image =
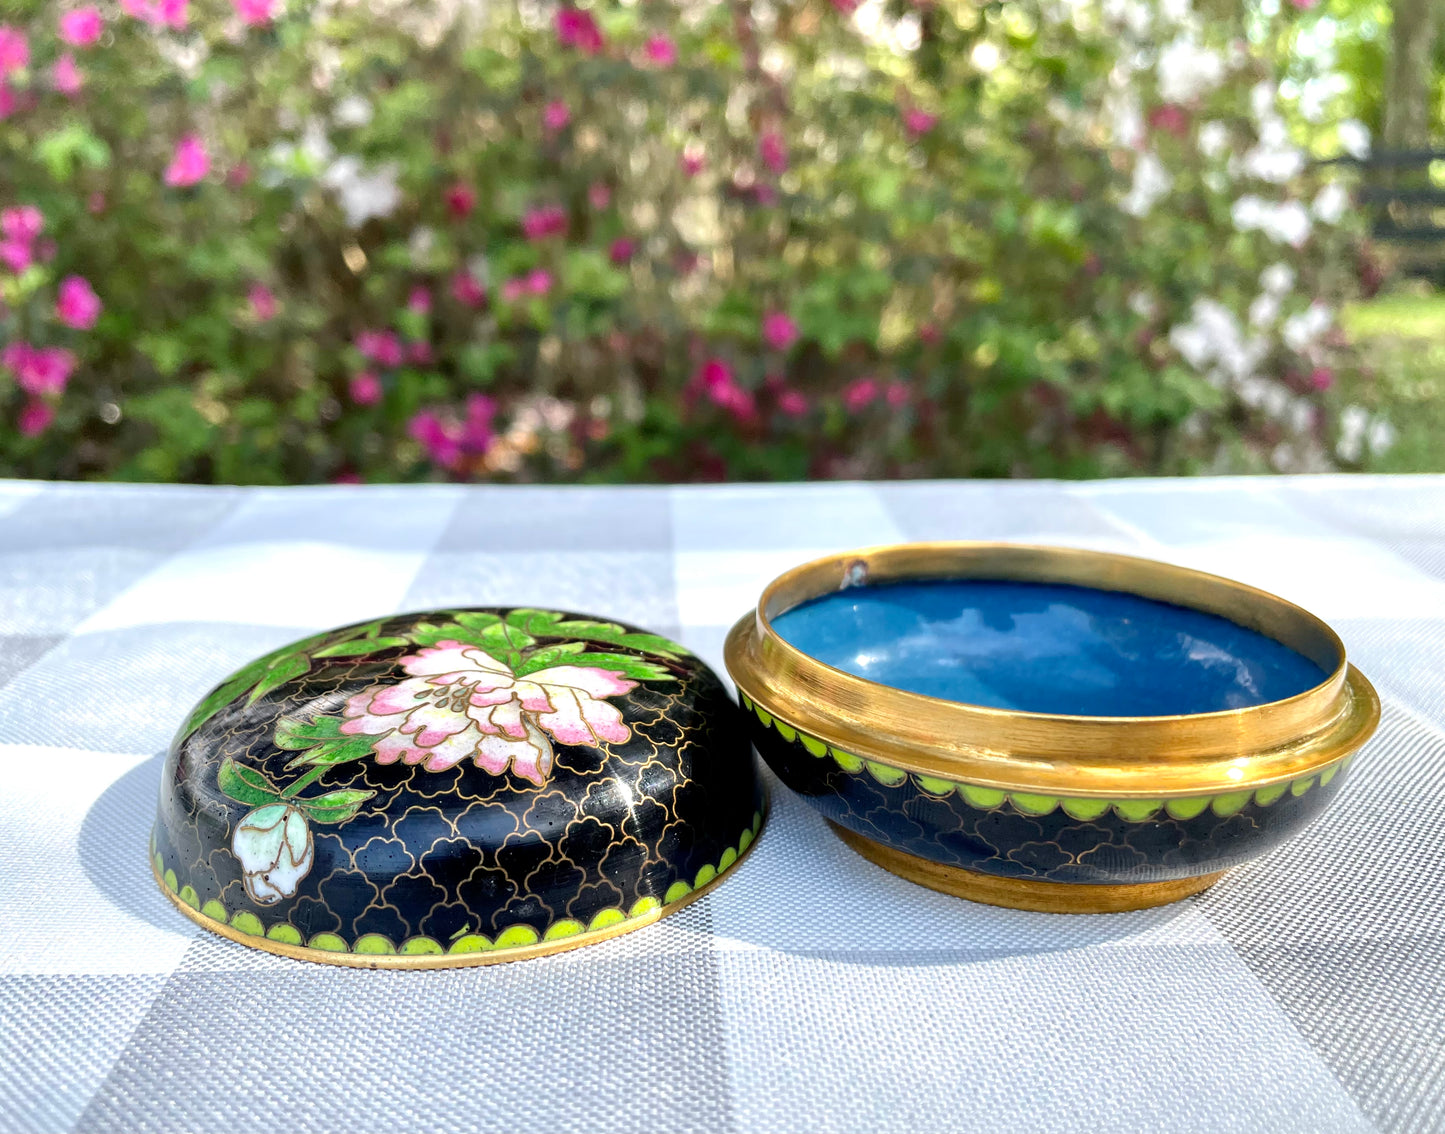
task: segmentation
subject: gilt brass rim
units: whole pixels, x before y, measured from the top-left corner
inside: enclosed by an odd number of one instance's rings
[[[938,542],[871,548],[824,557],[788,571],[765,588],[755,610],[734,624],[725,644],[725,664],[738,687],[770,714],[845,751],[916,773],[997,788],[1071,795],[1144,798],[1231,792],[1289,781],[1339,760],[1364,745],[1379,724],[1379,699],[1369,681],[1347,661],[1342,641],[1323,621],[1293,603],[1251,586],[1181,566],[1101,551],[1002,543]],[[1249,708],[1187,715],[1140,717],[1090,717],[1014,711],[965,704],[894,689],[832,668],[785,642],[772,628],[771,618],[811,598],[859,584],[952,577],[1070,584],[1129,593],[1213,613],[1282,642],[1319,664],[1328,676],[1320,684],[1295,696]]]
[[[1007,908],[1049,913],[1092,914],[1133,911],[1170,904],[1208,889],[1223,876],[1224,871],[1165,881],[1118,884],[1065,883],[990,875],[912,855],[869,839],[830,821],[829,825],[847,846],[863,857],[895,875],[921,886],[968,900]]]

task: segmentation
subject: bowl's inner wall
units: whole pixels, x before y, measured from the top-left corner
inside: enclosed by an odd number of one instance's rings
[[[1132,594],[1061,584],[960,578],[852,587],[819,597],[772,617],[773,630],[793,647],[837,669],[890,687],[963,703],[1021,711],[1091,716],[1158,716],[1209,712],[1254,706],[1294,696],[1320,684],[1328,676],[1316,663],[1278,641],[1219,616]]]

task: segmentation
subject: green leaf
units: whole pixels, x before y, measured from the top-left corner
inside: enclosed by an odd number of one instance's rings
[[[531,634],[605,643],[670,658],[688,655],[688,651],[678,644],[658,635],[640,632],[628,632],[617,624],[586,620],[563,621],[561,614],[529,609],[519,609],[509,613],[508,622]]]
[[[341,718],[330,716],[322,716],[310,723],[284,717],[278,722],[274,736],[274,743],[279,747],[290,750],[307,749],[326,741],[348,739],[340,730]]]
[[[313,652],[313,657],[345,657],[358,656],[384,649],[410,645],[409,639],[399,637],[378,637],[339,642]]]
[[[330,741],[305,750],[287,764],[287,768],[308,765],[321,765],[330,766],[362,759],[371,754],[375,738],[368,735],[355,735],[336,741]]]
[[[263,696],[288,681],[307,673],[310,668],[310,661],[305,655],[297,653],[286,656],[275,663],[252,691],[247,704],[253,704]]]
[[[585,642],[570,642],[540,648],[529,653],[515,672],[520,676],[556,665],[567,664],[575,659],[575,656],[586,649]]]
[[[551,659],[539,660],[544,650],[525,660],[515,672],[518,677],[532,674],[558,664],[572,664],[608,670],[639,680],[675,680],[675,676],[657,664],[630,655],[596,652],[589,652],[570,655],[561,661]]]
[[[218,772],[217,782],[221,791],[230,798],[253,807],[278,802],[282,797],[268,779],[258,770],[241,766],[228,757],[222,764]]]
[[[292,800],[295,805],[303,809],[315,823],[343,823],[354,817],[362,803],[377,794],[371,790],[340,789],[317,796]]]

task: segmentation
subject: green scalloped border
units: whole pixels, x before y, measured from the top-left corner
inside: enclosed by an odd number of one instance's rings
[[[480,933],[461,935],[445,945],[431,937],[416,936],[397,944],[381,934],[365,934],[350,945],[336,933],[320,933],[305,941],[299,929],[284,921],[267,927],[253,911],[241,910],[229,914],[220,900],[211,899],[202,904],[192,885],[179,886],[175,871],[166,867],[151,835],[150,852],[156,875],[173,898],[212,920],[250,936],[259,937],[287,945],[335,953],[353,953],[363,955],[456,955],[507,950],[567,939],[586,932],[594,932],[650,915],[686,898],[732,868],[758,837],[765,814],[755,810],[751,826],[743,830],[735,847],[726,847],[717,865],[703,865],[691,883],[680,879],[671,884],[661,900],[651,896],[639,899],[627,910],[614,906],[599,911],[588,924],[569,918],[556,921],[541,934],[527,924],[509,926],[492,938]]]
[[[788,743],[796,743],[817,759],[830,757],[845,773],[859,775],[866,773],[883,786],[898,787],[910,778],[921,791],[936,798],[945,798],[956,791],[968,806],[981,810],[997,809],[1007,801],[1023,814],[1041,818],[1061,807],[1068,816],[1081,821],[1097,820],[1111,810],[1127,822],[1147,822],[1162,810],[1177,820],[1190,820],[1209,808],[1221,819],[1238,813],[1252,801],[1266,808],[1287,794],[1298,798],[1316,785],[1325,786],[1352,763],[1354,753],[1307,776],[1255,789],[1210,795],[1149,799],[1115,799],[1057,796],[993,788],[910,772],[839,749],[776,718],[739,689],[741,702],[765,728],[774,728]]]

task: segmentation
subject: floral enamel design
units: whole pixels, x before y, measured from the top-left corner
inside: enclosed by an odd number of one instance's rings
[[[631,737],[620,711],[605,699],[631,692],[638,683],[604,667],[555,665],[519,678],[511,668],[479,647],[452,640],[445,640],[400,660],[409,677],[398,684],[373,687],[353,696],[347,703],[340,732],[345,735],[367,734],[378,738],[372,746],[377,762],[419,764],[431,771],[442,771],[468,758],[495,776],[509,770],[540,787],[548,779],[554,756],[551,738],[565,744],[623,743]]]
[[[252,807],[235,827],[230,848],[242,867],[245,889],[252,902],[266,906],[294,896],[315,862],[312,824],[345,824],[374,792],[344,788],[315,795],[300,794],[336,766],[369,757],[381,764],[404,763],[439,773],[468,759],[492,775],[512,774],[539,788],[547,782],[555,759],[554,745],[624,743],[632,736],[620,709],[609,700],[631,692],[643,681],[674,681],[675,673],[667,668],[684,650],[667,639],[602,622],[567,618],[554,612],[518,608],[503,615],[485,611],[454,611],[450,623],[416,623],[405,637],[381,635],[381,621],[312,638],[266,656],[224,682],[199,705],[188,728],[194,731],[233,698],[247,695],[249,704],[309,672],[313,658],[358,657],[404,645],[419,647],[396,660],[405,678],[375,683],[349,697],[339,715],[279,719],[272,739],[277,748],[297,753],[285,768],[307,770],[282,787],[261,771],[226,758],[218,770],[218,786],[226,796]]]

